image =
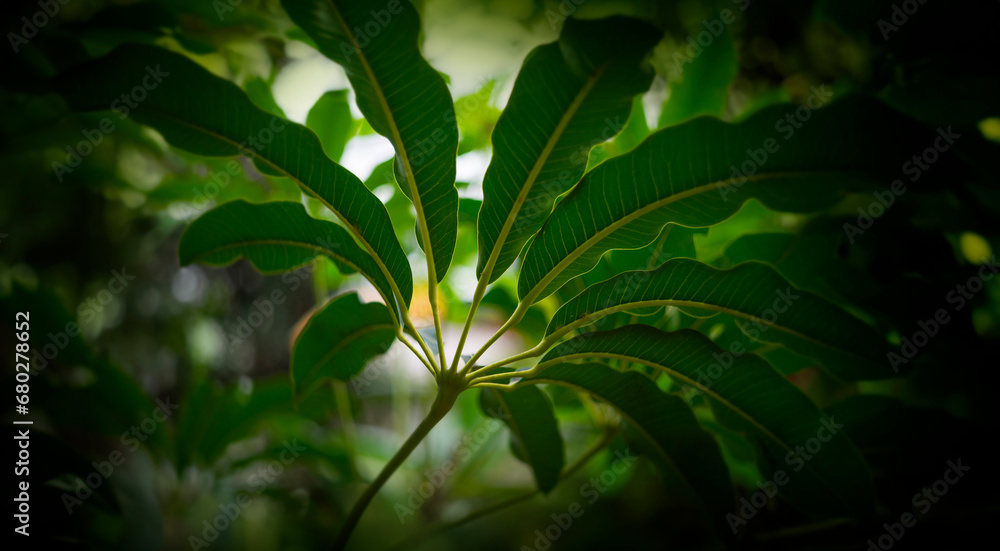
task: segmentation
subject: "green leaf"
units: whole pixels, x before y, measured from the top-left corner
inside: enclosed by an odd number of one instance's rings
[[[272,378],[257,381],[248,391],[235,385],[223,387],[210,379],[196,380],[184,396],[184,407],[180,409],[177,421],[176,451],[178,468],[182,470],[190,464],[212,465],[223,455],[230,444],[256,435],[262,425],[273,423],[281,416],[294,415],[288,379]]]
[[[297,396],[303,396],[324,380],[331,379],[346,381],[363,370],[370,359],[387,351],[395,338],[395,329],[389,312],[383,305],[375,303],[361,303],[356,293],[349,293],[333,299],[319,311],[312,315],[295,342],[291,358],[291,378],[293,389]]]
[[[358,106],[374,130],[391,141],[396,151],[396,180],[417,211],[417,241],[427,254],[429,277],[436,282],[443,279],[450,265],[456,241],[458,200],[455,182],[458,135],[453,104],[444,80],[422,57],[418,48],[420,25],[418,13],[408,1],[397,0],[387,3],[381,0],[283,0],[282,4],[290,16],[316,43],[321,53],[343,66],[356,93]]]
[[[896,114],[878,102],[862,97],[854,97],[814,111],[785,105],[766,109],[735,125],[704,117],[654,133],[631,153],[610,160],[595,168],[558,204],[525,253],[518,286],[519,297],[532,303],[551,294],[568,280],[593,268],[604,252],[613,249],[632,249],[648,245],[668,221],[690,227],[708,227],[734,215],[745,201],[754,197],[771,209],[786,212],[812,212],[834,204],[843,197],[845,188],[886,190],[892,178],[901,178],[900,165],[915,152],[934,142],[935,134]],[[796,114],[809,118],[801,123]]]
[[[244,85],[247,95],[256,106],[265,111],[279,117],[285,117],[286,115],[274,99],[270,85],[264,80],[258,77],[254,77],[247,80]]]
[[[231,82],[217,77],[184,56],[160,48],[137,44],[130,44],[116,49],[106,57],[78,67],[55,79],[53,83],[73,109],[80,111],[119,109],[118,114],[109,117],[113,122],[125,114],[155,128],[173,145],[198,155],[230,157],[241,154],[248,155],[259,165],[266,165],[292,179],[308,194],[329,208],[359,239],[363,248],[371,255],[398,300],[408,304],[412,291],[412,277],[407,258],[394,234],[384,206],[353,174],[327,158],[318,139],[305,127],[270,115],[254,106],[243,91]],[[145,99],[129,109],[119,100],[123,90],[131,90],[144,82],[150,84]]]
[[[516,457],[530,466],[539,489],[544,493],[551,491],[559,481],[564,462],[564,447],[552,403],[542,391],[535,387],[526,387],[508,391],[502,391],[491,389],[483,389],[480,398],[481,409],[489,416],[503,421],[511,430],[510,442],[512,451]]]
[[[700,115],[720,117],[725,114],[728,101],[728,89],[738,73],[737,50],[727,26],[718,37],[697,56],[690,60],[680,52],[675,52],[671,58],[676,71],[680,73],[680,77],[669,85],[669,98],[664,102],[657,126],[661,128],[675,125]],[[687,49],[686,43],[679,48]]]
[[[639,364],[665,372],[678,384],[705,394],[718,421],[731,429],[748,434],[758,444],[760,470],[766,480],[776,480],[778,470],[783,471],[789,480],[778,488],[790,501],[806,512],[822,515],[844,515],[867,516],[873,512],[874,497],[870,474],[859,452],[832,420],[825,418],[809,398],[757,356],[733,354],[717,347],[704,335],[690,329],[667,333],[642,324],[575,338],[561,344],[545,355],[533,371],[540,374],[531,378],[550,378],[549,369],[571,370],[577,366],[559,365],[572,360],[616,359]],[[805,451],[807,446],[813,451],[817,442],[820,447],[815,453]]]
[[[536,384],[557,384],[590,394],[615,407],[641,436],[643,448],[649,451],[652,459],[660,468],[669,485],[684,492],[678,498],[704,509],[710,522],[717,525],[724,524],[724,518],[733,508],[733,494],[729,475],[716,442],[698,423],[692,411],[680,397],[662,393],[648,377],[636,372],[619,372],[599,364],[570,365],[564,364],[549,367],[539,375],[520,381],[515,388]]]
[[[461,155],[470,151],[485,149],[489,147],[491,134],[502,111],[489,104],[497,81],[490,80],[474,93],[455,100],[455,109],[460,138],[458,154]]]
[[[772,268],[762,263],[748,262],[727,270],[719,270],[691,259],[673,259],[654,270],[626,272],[589,288],[566,303],[554,315],[546,331],[546,339],[550,341],[613,313],[637,308],[671,306],[683,309],[707,310],[712,313],[725,313],[742,319],[741,328],[751,339],[783,344],[792,350],[821,362],[832,374],[844,380],[878,379],[895,375],[886,357],[889,347],[884,338],[863,322],[822,298],[792,286]]]
[[[179,245],[179,256],[182,266],[196,262],[214,266],[226,265],[245,257],[261,272],[271,274],[292,270],[312,260],[319,255],[325,255],[342,265],[365,276],[399,315],[398,309],[407,307],[396,303],[390,284],[373,259],[355,243],[346,230],[334,223],[309,217],[301,203],[289,202],[273,202],[257,204],[236,200],[212,209],[191,223],[182,236]],[[406,297],[412,294],[412,283],[407,272],[398,275]]]
[[[650,134],[650,129],[646,120],[642,95],[633,97],[631,113],[625,125],[613,140],[598,145],[591,149],[587,164],[586,172],[590,170],[595,166],[608,159],[631,151]]]
[[[527,241],[543,223],[557,197],[574,185],[583,174],[591,147],[619,133],[631,111],[632,97],[648,89],[654,75],[643,64],[645,56],[660,38],[660,32],[646,23],[623,17],[613,17],[599,21],[567,20],[558,41],[538,47],[529,54],[515,82],[510,99],[493,132],[493,157],[483,181],[484,201],[479,220],[479,256],[477,274],[493,282],[511,265]]]
[[[334,90],[324,93],[309,111],[306,120],[306,126],[315,132],[320,139],[326,154],[335,161],[339,161],[350,138],[357,130],[357,126],[353,120],[347,98],[347,90]]]

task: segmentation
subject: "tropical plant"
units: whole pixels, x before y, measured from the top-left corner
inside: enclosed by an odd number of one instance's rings
[[[306,127],[287,120],[235,85],[180,54],[153,45],[129,44],[59,75],[53,82],[75,111],[103,110],[151,66],[167,76],[130,116],[160,133],[173,147],[204,157],[248,156],[263,174],[295,183],[307,200],[229,201],[203,214],[187,228],[178,246],[181,265],[225,266],[246,258],[262,274],[286,273],[327,256],[343,274],[357,274],[372,284],[382,301],[364,303],[354,294],[337,295],[317,310],[297,336],[288,370],[297,400],[330,380],[349,381],[397,341],[409,349],[437,384],[437,394],[425,418],[362,493],[343,522],[336,548],[343,547],[374,496],[467,390],[479,392],[483,411],[508,425],[512,453],[530,468],[539,491],[547,492],[620,434],[654,464],[696,524],[727,543],[742,521],[720,435],[740,434],[752,444],[760,473],[790,472],[787,480],[771,484],[779,494],[809,516],[867,518],[875,512],[875,493],[866,462],[852,440],[785,375],[808,363],[845,382],[881,380],[905,374],[909,367],[893,361],[886,320],[816,283],[821,268],[779,263],[794,247],[775,234],[736,240],[711,262],[697,258],[694,236],[729,220],[751,199],[776,212],[804,215],[832,208],[854,192],[896,198],[901,162],[945,135],[889,106],[880,98],[857,94],[830,101],[825,89],[816,88],[806,102],[766,105],[734,123],[718,121],[731,75],[715,85],[723,94],[695,93],[676,84],[670,92],[690,103],[649,134],[639,100],[654,80],[648,61],[663,33],[648,23],[621,15],[595,20],[566,19],[557,41],[537,47],[526,58],[492,134],[492,157],[483,182],[483,200],[458,198],[455,165],[461,141],[454,104],[444,78],[425,61],[418,47],[419,17],[409,2],[283,0],[285,10],[317,49],[345,69],[366,124],[393,144],[392,179],[412,205],[415,238],[424,259],[414,267],[398,236],[404,229],[363,181],[335,161],[343,150],[320,110],[345,97],[325,97]],[[477,283],[453,354],[448,354],[441,320],[439,287],[452,267],[463,209],[476,213]],[[553,398],[568,387],[598,416],[604,432],[595,445],[568,464]],[[475,351],[466,346],[486,296],[510,272],[516,273],[516,300],[509,303],[509,318]],[[480,361],[509,330],[541,316],[545,322],[535,345],[495,361]],[[710,328],[738,328],[747,339],[724,349],[713,341]],[[420,327],[411,310],[426,291],[431,327]],[[939,191],[944,168],[911,185],[917,191]],[[972,172],[963,159],[943,158],[952,177]],[[809,453],[802,447],[819,437],[823,453]],[[839,226],[816,231],[821,238],[845,231]],[[616,415],[600,415],[600,403],[613,407]],[[710,86],[696,78],[697,65],[688,86]],[[855,283],[850,273],[837,284]]]

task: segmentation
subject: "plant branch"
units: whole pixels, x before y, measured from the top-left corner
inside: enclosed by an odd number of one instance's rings
[[[436,374],[439,370],[434,354],[429,348],[410,318],[408,312],[404,311],[403,313],[405,326],[411,331],[411,335],[415,338],[423,351],[427,359],[433,367],[432,371]]]
[[[346,383],[342,381],[333,381],[333,387],[335,400],[337,403],[338,415],[340,419],[344,436],[346,446],[348,453],[351,473],[356,479],[360,479],[360,474],[356,464],[357,436],[350,405],[350,398],[346,387]]]
[[[498,383],[487,382],[483,383],[474,383],[469,387],[482,388],[487,388],[504,391],[508,391],[512,389],[512,385]]]
[[[451,410],[460,391],[458,387],[444,385],[439,388],[434,401],[428,414],[396,453],[383,468],[377,477],[365,490],[351,509],[335,542],[333,548],[338,551],[343,549],[367,507],[380,489],[440,420]]]
[[[494,374],[487,373],[494,369],[514,362],[539,356],[550,348],[551,344],[547,340],[543,340],[533,348],[521,353],[477,369],[466,375],[465,380],[471,383],[485,382],[507,378],[521,377],[529,371],[517,371]]]
[[[428,297],[431,307],[440,360],[439,372],[446,370],[448,365],[444,348],[442,328],[437,301],[437,292],[438,290],[436,281],[430,280],[428,283]],[[430,264],[430,257],[428,254],[428,267],[431,271],[433,277],[433,268]]]
[[[397,338],[406,345],[417,358],[421,361],[431,374],[432,376],[436,377],[438,372],[433,363],[429,362],[411,342],[405,338],[404,334],[397,326]]]
[[[460,372],[460,374],[464,375],[470,372],[473,368],[476,361],[504,334],[511,328],[522,320],[529,307],[526,302],[521,302],[511,316],[483,346],[473,355]]]

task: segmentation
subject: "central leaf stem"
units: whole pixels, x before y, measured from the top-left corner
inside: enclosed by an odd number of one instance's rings
[[[453,407],[457,397],[465,388],[460,379],[445,376],[439,378],[439,386],[437,394],[428,414],[385,466],[376,478],[365,490],[354,505],[348,515],[333,547],[337,551],[343,550],[352,533],[369,504],[381,488],[436,425]]]

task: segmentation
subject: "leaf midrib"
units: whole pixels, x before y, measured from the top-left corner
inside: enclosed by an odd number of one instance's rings
[[[358,272],[367,275],[366,270],[364,270],[342,256],[332,252],[331,250],[315,245],[291,240],[271,239],[252,239],[254,240],[244,241],[214,247],[194,256],[192,262],[206,262],[204,256],[236,248],[259,245],[284,245],[304,248],[323,253],[329,256],[334,257]]]
[[[671,203],[692,197],[724,185],[732,185],[738,178],[728,178],[726,179],[695,187],[650,203],[615,221],[598,231],[573,250],[540,280],[532,288],[522,300],[531,303],[542,293],[555,278],[571,264],[594,245],[622,227],[646,214]],[[796,171],[790,172],[761,173],[744,177],[744,184],[772,179],[792,178],[806,176],[824,171]],[[848,171],[825,171],[839,173]]]
[[[507,237],[530,191],[566,129],[604,72],[610,64],[609,60],[597,68],[589,77],[561,117],[559,122],[547,141],[542,151],[532,167],[502,227],[481,277],[489,281]]]
[[[391,324],[375,324],[366,326],[358,330],[354,331],[348,336],[343,338],[325,354],[312,366],[310,367],[305,375],[304,380],[308,381],[314,373],[336,353],[350,343],[355,341],[365,335],[374,331],[387,329],[394,331],[395,327]],[[304,335],[308,326],[301,331]],[[310,320],[310,326],[313,320]]]
[[[343,31],[349,38],[353,47],[375,93],[389,126],[393,141],[400,156],[406,176],[406,184],[410,191],[411,200],[414,205],[427,260],[428,280],[434,285],[437,281],[435,261],[426,216],[423,208],[422,199],[416,186],[415,178],[409,156],[395,120],[379,81],[376,77],[364,53],[339,8],[333,0],[327,0]]]
[[[401,312],[404,320],[407,316],[407,303],[404,299],[393,276],[378,254],[356,226],[344,217],[342,213],[324,198],[298,178],[259,151],[258,157],[276,170],[284,174],[301,188],[303,192],[316,199],[327,208],[345,225],[349,228],[354,236],[366,249],[388,281],[398,303],[397,307]],[[239,146],[235,141],[208,128],[191,123],[172,114],[155,108],[155,107],[148,108],[155,113],[174,122],[202,132],[233,146]]]
[[[841,348],[833,344],[822,341],[775,322],[768,322],[761,318],[757,318],[747,313],[711,303],[670,299],[658,299],[655,300],[634,301],[613,306],[593,312],[562,327],[550,334],[546,339],[556,340],[573,330],[607,316],[621,311],[648,306],[674,306],[700,308],[711,310],[758,322],[820,346],[842,352],[846,352],[859,357],[856,353]]]

